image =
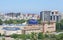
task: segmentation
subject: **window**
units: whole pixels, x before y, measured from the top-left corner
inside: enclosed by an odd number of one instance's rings
[[[50,20],[52,20],[52,16],[50,16]]]
[[[54,14],[54,12],[51,13]]]
[[[54,21],[55,20],[55,16],[53,16]]]
[[[58,21],[59,20],[59,16],[58,15],[56,20]]]

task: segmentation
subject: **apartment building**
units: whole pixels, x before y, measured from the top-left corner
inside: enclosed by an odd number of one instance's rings
[[[27,14],[15,13],[10,13],[6,14],[0,14],[0,19],[2,19],[2,21],[13,19],[13,20],[17,20],[26,19],[24,20],[33,19],[40,19],[40,16],[37,14]]]
[[[40,18],[39,15],[35,14],[21,14],[19,17],[19,18],[27,20],[30,19],[39,19]]]
[[[46,21],[55,21],[59,22],[61,19],[61,15],[59,11],[55,10],[53,11],[41,11],[40,14],[40,18],[43,22]]]
[[[53,13],[50,14],[50,20],[53,20],[59,22],[61,19],[61,13],[59,11],[55,10],[51,12]]]
[[[40,14],[40,18],[43,22],[46,21],[50,21],[50,15],[51,11],[41,11]]]

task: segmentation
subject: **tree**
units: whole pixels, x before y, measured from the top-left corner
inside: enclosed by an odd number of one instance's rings
[[[16,39],[17,38],[20,36],[17,34],[12,34],[11,37],[12,38]]]
[[[57,34],[55,37],[56,40],[60,40],[60,38]]]
[[[8,21],[6,20],[3,22],[6,24],[8,24]]]
[[[38,19],[38,24],[41,24],[41,21],[43,20]]]
[[[2,38],[2,40],[5,40],[5,38]]]
[[[19,37],[20,39],[25,40],[26,40],[26,35],[24,34],[20,34]]]
[[[63,30],[63,18],[60,22],[56,22],[56,30],[59,31]]]
[[[61,34],[57,35],[56,39],[57,37],[57,40],[63,40],[63,33],[59,33]]]
[[[0,36],[3,36],[1,34],[0,32]]]
[[[13,24],[18,24],[17,20],[13,20]]]
[[[13,22],[13,20],[11,18],[8,22],[8,24],[12,24]]]
[[[11,20],[5,20],[4,23],[8,24],[12,24],[13,22],[13,20],[9,19]]]
[[[32,32],[30,37],[31,39],[32,40],[38,40],[38,36],[37,33]]]
[[[38,39],[43,39],[44,37],[43,33],[41,31],[38,35]]]
[[[63,29],[63,18],[60,22],[60,26],[61,25],[60,27],[62,31]]]
[[[56,35],[54,34],[49,34],[49,39],[52,40],[56,40]]]
[[[0,35],[3,36],[5,36],[5,34]]]
[[[56,22],[56,30],[59,31],[60,31],[60,23]]]
[[[25,22],[27,20],[22,19],[21,21],[20,19],[20,22],[21,24]]]
[[[30,34],[26,34],[26,38],[29,39],[30,39]]]
[[[3,23],[3,22],[0,18],[0,25],[4,24]]]
[[[20,25],[20,20],[16,20],[18,25],[19,23]]]

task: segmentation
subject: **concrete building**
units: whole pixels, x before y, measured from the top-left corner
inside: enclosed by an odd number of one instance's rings
[[[24,31],[25,34],[31,34],[32,32],[37,33],[42,32],[43,28],[42,30],[42,25],[27,25],[29,26],[25,26],[23,31]]]
[[[56,30],[56,25],[55,21],[50,21],[50,23],[46,22],[44,22],[42,23],[43,27],[43,31],[44,33],[51,32],[55,32]]]
[[[55,21],[51,21],[49,25],[48,22],[43,22],[42,25],[33,25],[25,26],[24,29],[25,34],[29,34],[33,32],[35,33],[44,32],[42,33],[47,33],[47,32],[51,33],[56,31],[56,25]]]
[[[55,10],[51,12],[53,13],[50,14],[50,20],[53,20],[59,22],[61,19],[61,13],[59,11]]]
[[[46,21],[50,21],[50,15],[51,11],[41,11],[40,14],[40,18],[43,22]]]
[[[14,25],[10,26],[12,25],[7,26],[3,25],[1,26],[0,24],[0,33],[3,34],[7,35],[16,34],[23,34],[23,33],[27,34],[31,34],[32,32],[37,33],[41,32],[46,33],[48,32],[51,33],[56,31],[56,23],[53,21],[51,21],[49,25],[48,22],[44,22],[41,24],[28,25],[22,25],[24,26],[20,25],[22,26]]]
[[[8,14],[0,14],[0,19],[3,21],[12,19],[13,20],[17,20],[26,19],[24,20],[33,19],[40,19],[40,16],[37,14],[27,14],[15,13],[10,13]]]
[[[61,15],[59,11],[55,10],[53,11],[41,11],[40,14],[40,18],[43,22],[46,21],[55,21],[59,22],[61,19]]]
[[[7,19],[13,19],[17,20],[26,19],[24,20],[33,19],[39,19],[40,18],[39,15],[35,14],[27,14],[15,13],[11,13],[4,15],[7,16]]]

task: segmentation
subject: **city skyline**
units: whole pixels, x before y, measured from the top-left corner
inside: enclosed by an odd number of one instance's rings
[[[63,0],[36,0],[38,1],[34,0],[1,0],[0,3],[0,12],[5,12],[3,13],[10,12],[18,12],[31,13],[37,13],[37,14],[41,12],[39,11],[46,10],[58,10],[62,12],[63,12],[62,10],[63,8],[62,6],[63,2],[62,4]]]

